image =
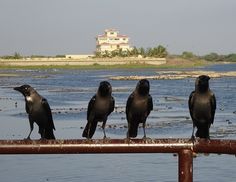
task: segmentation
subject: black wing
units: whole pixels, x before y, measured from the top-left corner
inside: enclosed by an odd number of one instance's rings
[[[94,105],[96,101],[96,95],[94,95],[90,100],[88,105],[87,114],[87,120],[89,120],[89,118],[91,111],[94,107]]]
[[[44,98],[42,98],[41,102],[43,107],[46,112],[48,120],[49,128],[54,129],[55,131],[55,127],[53,121],[51,110],[49,105],[46,99]]]
[[[93,110],[96,100],[96,95],[94,95],[90,100],[88,104],[87,113],[87,123],[82,134],[82,137],[91,138],[92,138],[92,137],[95,132],[97,125],[97,123],[98,121],[92,119],[91,121],[91,111]]]
[[[110,102],[109,111],[108,115],[112,112],[114,111],[115,103],[115,101],[113,97],[111,97]]]
[[[213,125],[215,113],[216,107],[216,99],[214,94],[212,93],[210,100],[211,106],[211,122]]]
[[[151,95],[148,95],[148,108],[147,112],[148,110],[147,115],[148,113],[148,116],[153,109],[153,101]]]
[[[192,91],[189,97],[188,104],[190,115],[193,121],[194,121],[193,118],[193,108],[194,104],[193,99],[195,92],[196,91]]]
[[[25,109],[28,114],[30,113],[30,107],[26,99],[25,100]]]
[[[128,116],[130,109],[130,107],[134,99],[134,93],[132,93],[128,98],[126,105],[126,117],[128,121]]]

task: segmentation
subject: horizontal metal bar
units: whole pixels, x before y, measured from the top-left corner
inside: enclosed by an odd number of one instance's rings
[[[129,140],[121,139],[110,139],[102,140],[104,139],[92,140],[75,139],[69,140],[0,140],[0,154],[66,154],[89,153],[178,153],[184,149],[188,149],[198,153],[213,153],[232,154],[236,154],[236,140],[208,140],[200,139],[195,141],[194,143],[188,139],[180,139],[148,139],[144,140],[140,139],[133,139]]]
[[[0,140],[0,154],[63,154],[87,153],[177,153],[182,149],[189,148],[193,147],[192,143],[185,139],[148,139],[144,140],[140,139],[133,139],[129,140],[121,139],[107,139],[89,140],[76,139],[72,140],[7,140]]]
[[[212,140],[200,139],[201,140],[196,140],[196,142],[194,144],[193,151],[199,153],[209,153],[226,154],[235,154],[236,156],[236,140],[222,140],[216,139]]]

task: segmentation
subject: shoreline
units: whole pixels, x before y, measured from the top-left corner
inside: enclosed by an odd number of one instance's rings
[[[190,68],[203,67],[208,65],[217,64],[227,64],[225,63],[220,63],[208,62],[204,60],[189,60],[178,58],[120,58],[95,58],[81,59],[59,58],[28,58],[26,59],[10,59],[8,60],[4,59],[0,59],[0,69],[58,69],[115,69],[152,69],[150,68],[157,69],[173,69]]]
[[[102,69],[125,68],[161,68],[165,69],[170,68],[182,68],[189,67],[204,66],[210,64],[200,60],[196,61],[191,61],[182,59],[158,58],[91,58],[83,59],[85,58],[80,59],[60,58],[28,58],[26,59],[0,59],[0,69],[23,68],[37,69],[58,68],[71,69],[69,68],[80,69]]]
[[[16,67],[20,66],[21,67],[26,66],[24,67],[33,66],[40,66],[38,67],[45,66],[63,66],[67,67],[72,66],[97,66],[99,65],[104,66],[108,66],[121,65],[119,66],[126,65],[133,65],[137,64],[148,65],[159,65],[166,64],[166,61],[167,62],[165,58],[83,58],[79,59],[63,58],[27,58],[25,59],[0,59],[0,67]]]

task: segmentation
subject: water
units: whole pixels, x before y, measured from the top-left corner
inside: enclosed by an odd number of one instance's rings
[[[64,70],[60,69],[40,70],[0,70],[0,73],[13,73],[19,75],[16,77],[0,77],[0,139],[23,139],[28,135],[29,129],[29,124],[24,108],[24,101],[22,95],[11,88],[21,85],[25,83],[32,85],[42,95],[46,97],[52,109],[54,121],[56,127],[55,136],[59,139],[71,139],[80,138],[86,122],[86,112],[88,101],[95,93],[100,81],[107,80],[113,85],[113,95],[116,101],[116,111],[112,113],[108,120],[106,131],[109,138],[124,138],[127,130],[127,123],[125,117],[125,108],[126,100],[136,85],[137,81],[121,81],[109,80],[110,76],[149,75],[155,75],[158,71],[154,69],[152,70]],[[85,155],[0,155],[0,167],[1,181],[25,181],[23,182],[40,181],[132,181],[162,181],[169,182],[178,180],[178,158],[170,154],[105,154],[95,155],[87,154]],[[151,87],[150,91],[154,102],[154,111],[152,111],[147,121],[147,127],[146,132],[149,137],[156,138],[186,138],[190,137],[192,129],[192,125],[189,114],[187,103],[189,95],[194,88],[194,79],[187,78],[182,80],[150,80]],[[236,79],[230,77],[226,78],[210,79],[210,86],[216,96],[217,102],[217,108],[214,125],[210,128],[211,138],[236,139],[236,121],[235,117],[236,105],[235,95]],[[235,181],[236,175],[233,170],[236,166],[236,157],[229,155],[215,155],[211,154],[210,156],[201,155],[194,159],[194,181]],[[200,69],[218,71],[236,71],[236,64],[229,65],[216,65]],[[99,127],[93,138],[103,138],[102,131]],[[32,135],[32,139],[39,139],[36,124]],[[140,128],[138,138],[143,136],[142,128]]]

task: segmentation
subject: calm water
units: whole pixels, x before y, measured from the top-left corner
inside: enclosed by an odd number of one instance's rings
[[[131,75],[153,75],[158,74],[158,70],[63,70],[59,69],[43,70],[17,70],[0,70],[0,73],[14,73],[19,75],[16,77],[0,77],[0,139],[23,139],[28,135],[29,129],[29,124],[24,108],[24,101],[22,95],[11,88],[27,83],[31,85],[42,95],[47,98],[50,105],[53,111],[54,122],[56,127],[55,136],[59,139],[76,138],[80,138],[86,122],[86,110],[89,99],[93,96],[97,89],[99,82],[103,80],[109,80],[113,86],[113,95],[116,101],[116,111],[110,115],[106,128],[107,136],[111,138],[124,138],[126,133],[125,107],[126,99],[136,85],[137,81],[116,81],[108,79],[110,76]],[[16,181],[28,182],[35,181],[117,181],[141,181],[177,181],[178,159],[171,154],[113,154],[91,155],[4,155],[0,156],[0,169],[1,181],[5,182]],[[151,92],[154,102],[154,111],[152,111],[147,121],[148,125],[146,131],[148,136],[154,138],[171,138],[180,137],[187,138],[191,135],[192,125],[189,115],[187,103],[189,95],[194,88],[194,79],[187,78],[182,80],[150,80],[151,86]],[[212,138],[236,139],[236,102],[235,98],[236,78],[226,78],[210,79],[210,86],[216,95],[217,103],[217,109],[215,118],[215,122],[210,131]],[[236,177],[235,169],[236,165],[236,157],[228,155],[217,155],[203,156],[201,155],[194,159],[194,181],[235,181]],[[236,64],[230,65],[217,65],[201,69],[207,70],[222,71],[236,71]],[[32,139],[39,139],[37,124],[32,134]],[[102,138],[102,131],[99,127],[93,138]],[[143,133],[141,127],[138,137],[142,137]]]

